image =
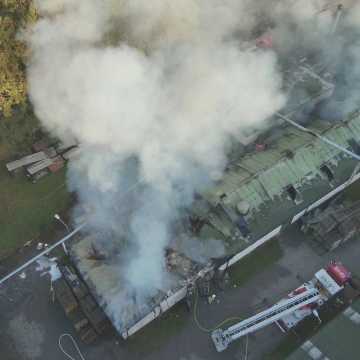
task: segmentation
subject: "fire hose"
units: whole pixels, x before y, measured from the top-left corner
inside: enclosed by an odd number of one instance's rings
[[[198,307],[198,300],[199,296],[197,287],[196,286],[195,294],[195,298],[193,311],[193,315],[194,321],[197,326],[200,330],[208,333],[213,331],[229,322],[243,320],[243,318],[236,316],[238,317],[230,317],[225,319],[215,326],[211,328],[207,328],[201,325],[198,319],[197,311]]]
[[[72,356],[68,353],[68,352],[64,350],[64,348],[62,344],[62,339],[66,337],[70,338],[71,341],[74,347],[79,355],[81,360],[85,360],[85,359],[81,351],[80,350],[78,345],[74,338],[70,334],[66,333],[65,333],[61,335],[60,336],[58,342],[59,349],[63,352],[68,359],[73,360],[77,360]]]

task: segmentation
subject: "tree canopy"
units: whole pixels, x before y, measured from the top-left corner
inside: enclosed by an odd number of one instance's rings
[[[0,112],[6,117],[10,117],[12,113],[12,108],[16,105],[22,105],[26,100],[27,94],[25,68],[27,53],[26,45],[21,39],[19,35],[20,30],[25,28],[37,19],[37,13],[32,0],[3,0],[0,9]]]

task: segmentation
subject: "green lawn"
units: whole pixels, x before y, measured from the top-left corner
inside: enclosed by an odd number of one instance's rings
[[[171,309],[165,313],[125,341],[125,347],[127,348],[132,352],[139,354],[148,354],[158,349],[162,346],[173,336],[181,331],[189,320],[192,315],[188,312],[184,303],[178,303]]]
[[[245,282],[249,281],[252,277],[259,273],[264,271],[282,257],[283,252],[279,243],[278,239],[272,239],[241,260],[236,264],[230,268],[230,274],[231,282],[238,286],[242,286]]]
[[[67,190],[65,182],[65,168],[57,173],[49,175],[39,180],[36,184],[32,184],[24,175],[19,175],[15,177],[10,176],[5,167],[5,162],[0,162],[0,259],[5,257],[30,240],[36,241],[40,234],[51,229],[54,225],[54,221],[53,217],[54,213],[64,211],[70,204],[71,197]]]
[[[344,190],[344,193],[345,199],[350,201],[353,202],[360,200],[360,180],[358,180],[349,187],[348,188]]]

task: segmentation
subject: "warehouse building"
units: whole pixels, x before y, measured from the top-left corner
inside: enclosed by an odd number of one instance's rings
[[[71,251],[74,262],[95,297],[124,339],[133,334],[187,296],[189,290],[195,282],[204,281],[208,275],[212,276],[220,261],[197,261],[178,251],[182,241],[188,237],[195,238],[204,246],[219,242],[223,247],[221,270],[235,263],[255,249],[280,233],[282,229],[344,189],[359,178],[356,160],[336,147],[326,144],[322,140],[289,125],[282,125],[261,136],[261,143],[257,143],[237,149],[235,160],[229,162],[228,167],[222,178],[212,187],[197,195],[193,205],[185,219],[179,219],[174,230],[174,239],[165,254],[167,270],[174,279],[167,291],[159,290],[156,295],[140,303],[129,291],[126,283],[118,267],[119,255],[124,242],[120,239],[111,239],[111,248],[103,246],[104,237],[94,234],[82,239],[74,244]],[[354,153],[360,153],[360,112],[355,112],[342,122],[328,123],[321,120],[313,120],[308,127]]]

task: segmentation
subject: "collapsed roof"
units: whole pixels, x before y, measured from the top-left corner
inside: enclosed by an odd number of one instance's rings
[[[92,291],[119,332],[123,332],[167,300],[170,295],[184,288],[196,279],[201,271],[212,269],[213,263],[206,259],[202,261],[194,260],[180,252],[181,242],[190,237],[210,248],[214,241],[221,243],[227,256],[235,254],[249,246],[278,225],[288,222],[290,218],[347,180],[351,175],[357,162],[339,150],[324,143],[319,139],[290,126],[277,128],[262,139],[264,147],[259,150],[253,145],[251,149],[244,149],[236,161],[231,163],[221,180],[198,196],[185,219],[180,219],[177,225],[177,233],[169,248],[165,253],[167,271],[171,279],[167,291],[159,290],[144,301],[130,291],[118,266],[124,244],[122,239],[111,239],[111,248],[102,246],[104,240],[102,234],[95,234],[84,238],[74,244],[71,251],[75,264]],[[311,128],[339,144],[356,152],[360,149],[360,113],[357,112],[341,123],[328,123],[315,119],[311,124]],[[214,252],[214,257],[220,256]]]

